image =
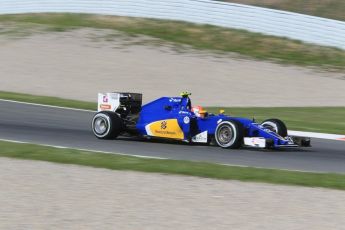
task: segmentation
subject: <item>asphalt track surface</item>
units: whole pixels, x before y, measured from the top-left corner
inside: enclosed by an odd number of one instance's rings
[[[156,141],[136,140],[125,138],[114,140],[100,140],[93,136],[90,126],[93,112],[72,110],[17,103],[4,101],[0,101],[0,139],[4,139],[43,144],[110,152],[132,155],[138,155],[182,160],[203,161],[225,164],[272,168],[307,171],[345,173],[345,142],[317,139],[312,139],[312,148],[300,148],[276,150],[262,150],[247,148],[235,150],[224,149],[214,146],[193,145],[173,143],[164,143]]]

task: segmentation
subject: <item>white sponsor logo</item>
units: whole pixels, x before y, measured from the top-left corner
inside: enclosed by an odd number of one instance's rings
[[[120,103],[118,96],[120,94],[116,93],[108,93],[102,94],[104,93],[99,93],[98,96],[98,111],[117,111],[115,110],[119,107]]]
[[[169,102],[173,102],[177,103],[181,102],[181,99],[177,98],[171,98],[170,97]]]
[[[250,137],[245,137],[244,140],[244,144],[247,146],[258,147],[262,148],[266,147],[266,142],[265,138],[258,137],[248,138]]]
[[[201,143],[207,143],[208,131],[203,131],[205,132],[200,133],[193,137],[192,138],[192,142]]]
[[[186,116],[186,118],[185,116],[183,120],[185,124],[189,124],[190,122],[190,118]]]

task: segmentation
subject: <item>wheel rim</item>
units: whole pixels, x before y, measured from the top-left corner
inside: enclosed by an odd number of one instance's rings
[[[94,124],[94,131],[98,134],[100,135],[105,133],[108,129],[108,124],[106,119],[102,117],[99,117],[95,119]]]
[[[265,127],[266,129],[270,129],[269,130],[274,132],[277,133],[278,133],[278,128],[276,124],[270,122],[266,122],[262,124],[264,128]]]
[[[220,144],[224,145],[230,143],[233,138],[234,134],[233,136],[233,132],[231,128],[232,127],[226,126],[224,126],[220,128],[218,132],[218,139],[220,143]]]

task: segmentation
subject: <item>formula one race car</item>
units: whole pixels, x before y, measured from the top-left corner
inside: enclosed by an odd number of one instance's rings
[[[192,107],[191,101],[188,93],[182,93],[180,97],[162,97],[142,106],[142,94],[134,93],[100,93],[98,96],[98,111],[94,116],[92,122],[92,130],[95,136],[100,139],[114,139],[120,135],[129,136],[137,136],[145,138],[160,138],[184,141],[190,143],[203,143],[207,144],[214,143],[223,148],[238,148],[242,146],[248,146],[262,148],[296,147],[301,146],[305,147],[310,146],[310,139],[302,137],[292,137],[287,135],[287,129],[284,123],[278,119],[268,119],[260,124],[250,119],[229,116],[224,114],[223,111],[218,115],[210,114],[198,107]]]

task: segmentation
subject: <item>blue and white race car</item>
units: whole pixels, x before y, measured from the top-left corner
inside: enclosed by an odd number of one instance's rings
[[[287,129],[284,123],[278,119],[269,119],[259,124],[250,119],[230,116],[226,115],[222,112],[219,114],[209,114],[200,107],[193,107],[188,93],[182,93],[180,97],[162,97],[142,106],[142,94],[134,93],[107,93],[98,95],[98,111],[94,116],[92,120],[92,130],[95,136],[100,139],[116,139],[119,135],[128,136],[137,136],[145,138],[159,138],[184,141],[190,143],[194,143],[215,144],[223,148],[238,148],[245,146],[264,148],[296,147],[300,146],[305,147],[310,146],[310,139],[303,137],[296,137],[288,136]]]

